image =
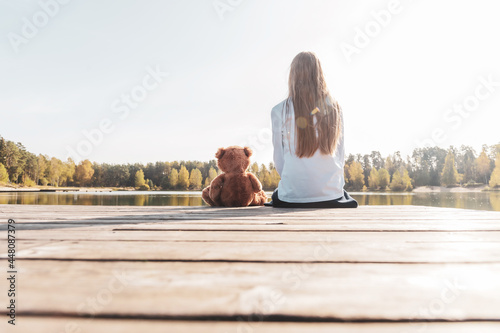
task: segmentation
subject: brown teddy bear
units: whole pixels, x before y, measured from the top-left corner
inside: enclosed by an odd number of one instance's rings
[[[251,205],[263,205],[267,201],[267,197],[263,190],[260,182],[255,175],[246,171],[250,164],[250,157],[253,151],[247,147],[232,146],[227,148],[219,148],[215,156],[218,159],[217,164],[218,168],[224,172],[211,181],[211,185],[202,190],[202,197],[205,202],[211,206],[244,207]]]

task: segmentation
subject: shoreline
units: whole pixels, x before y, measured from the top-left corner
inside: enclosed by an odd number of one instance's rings
[[[411,192],[416,193],[467,193],[490,192],[496,192],[500,190],[489,190],[489,187],[486,185],[476,187],[468,188],[459,186],[455,187],[432,186],[425,186],[417,187]]]
[[[41,186],[25,187],[21,186],[17,187],[13,186],[0,186],[0,193],[61,193],[68,192],[91,193],[114,192],[118,193],[123,192],[139,192],[143,193],[154,192],[181,192],[194,193],[199,192],[200,194],[202,190],[150,190],[142,191],[132,187],[117,188],[113,187],[61,187]]]
[[[27,192],[31,193],[38,192],[94,192],[110,192],[117,191],[116,189],[105,187],[61,187],[41,186],[25,187],[21,186],[17,187],[11,186],[0,186],[0,192],[6,193],[13,192],[13,193],[18,192]]]
[[[362,191],[346,190],[350,193],[359,194],[361,195],[366,193],[375,194],[407,194],[430,193],[500,193],[500,188],[494,188],[492,189],[485,185],[475,187],[464,187],[458,186],[454,187],[434,186],[422,186],[414,188],[412,191],[401,191],[381,190],[371,191],[373,190]]]
[[[65,192],[96,193],[107,192],[126,192],[130,191],[147,192],[156,192],[160,191],[177,192],[199,192],[202,190],[157,190],[139,191],[131,187],[124,188],[102,187],[62,187],[40,186],[31,187],[15,186],[0,186],[0,193],[15,193],[30,192],[28,193],[40,192],[44,193]],[[383,194],[414,193],[468,193],[491,192],[500,192],[500,188],[496,189],[491,189],[485,185],[471,188],[456,186],[458,187],[428,186],[423,186],[417,187],[411,191],[408,192],[404,191],[365,191],[367,192],[359,191],[349,191],[361,194],[366,193],[371,193],[375,194],[379,193]],[[273,192],[269,190],[265,192]]]

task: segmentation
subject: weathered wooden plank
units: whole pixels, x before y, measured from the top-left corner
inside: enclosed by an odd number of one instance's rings
[[[391,217],[405,218],[409,216],[432,216],[436,218],[450,218],[461,219],[465,217],[488,218],[494,218],[499,219],[500,212],[491,212],[471,210],[415,206],[362,206],[355,210],[350,209],[346,210],[336,209],[327,210],[311,209],[279,209],[264,207],[226,208],[202,207],[160,207],[156,206],[144,207],[110,206],[54,206],[20,205],[0,205],[0,211],[6,214],[15,214],[21,217],[26,216],[45,218],[63,218],[67,213],[73,217],[79,213],[84,212],[83,220],[87,216],[138,216],[142,215],[146,217],[153,215],[161,215],[166,217],[191,218],[233,218],[237,217],[244,218],[250,218],[286,216],[292,218],[312,216],[316,218],[327,217],[349,217],[356,218],[365,216],[378,218]]]
[[[60,333],[81,332],[104,333],[136,333],[142,331],[146,328],[148,333],[191,333],[195,332],[214,333],[274,333],[278,332],[297,333],[367,333],[416,333],[425,331],[427,333],[469,333],[473,332],[488,333],[498,333],[500,329],[500,323],[494,322],[436,323],[431,322],[415,323],[287,323],[248,321],[237,322],[195,321],[179,321],[107,319],[22,317],[19,321],[19,327],[9,328],[4,332],[21,333]]]
[[[151,208],[147,210],[141,209],[136,210],[124,209],[116,209],[112,206],[101,208],[100,210],[92,209],[91,206],[71,206],[65,209],[61,206],[36,206],[37,210],[6,209],[4,206],[0,208],[4,214],[15,214],[19,216],[40,216],[45,218],[71,216],[79,216],[74,213],[84,212],[88,215],[93,216],[108,216],[112,215],[135,216],[139,215],[196,216],[225,217],[229,218],[240,217],[252,217],[280,216],[299,217],[314,216],[318,217],[327,216],[350,216],[354,217],[361,216],[374,216],[378,217],[391,216],[398,216],[402,217],[410,215],[419,216],[435,216],[454,217],[459,218],[465,216],[498,216],[500,212],[496,212],[469,210],[451,210],[444,208],[434,208],[431,210],[421,210],[414,206],[403,206],[406,207],[414,207],[405,210],[399,209],[377,209],[377,206],[364,206],[357,209],[331,209],[327,210],[305,209],[277,209],[260,207],[246,208],[220,208],[216,209],[208,207],[201,207],[197,209],[188,208],[179,210],[169,207],[158,209]],[[57,217],[53,214],[57,211]],[[49,211],[47,207],[51,208]]]
[[[130,230],[163,231],[231,231],[240,232],[257,231],[280,232],[318,232],[318,233],[339,231],[344,232],[361,232],[374,231],[378,232],[403,231],[415,232],[422,231],[456,232],[471,231],[500,231],[500,227],[492,221],[479,222],[475,221],[464,223],[458,223],[451,221],[432,221],[414,222],[408,221],[404,222],[398,221],[379,223],[372,221],[338,221],[323,223],[289,224],[287,220],[262,223],[249,223],[245,221],[229,221],[221,224],[219,220],[198,221],[200,223],[191,223],[187,222],[179,223],[161,221],[157,222],[145,222],[133,221],[129,223],[119,220],[101,224],[100,220],[95,223],[73,223],[69,222],[53,223],[21,223],[16,226],[17,230],[51,230],[62,229],[89,230],[89,232],[95,232],[99,230],[113,230],[117,231]],[[6,230],[6,224],[0,225],[0,230]]]
[[[335,221],[400,221],[404,222],[423,221],[429,220],[438,222],[441,221],[456,221],[461,222],[474,220],[479,221],[499,221],[500,216],[491,215],[463,216],[448,216],[436,214],[422,215],[407,215],[403,216],[395,215],[373,216],[365,215],[339,216],[331,215],[317,216],[313,214],[309,215],[297,216],[270,215],[268,216],[236,216],[230,217],[204,214],[194,215],[153,214],[146,215],[136,214],[120,215],[116,214],[100,215],[85,214],[84,212],[76,212],[72,216],[71,214],[63,215],[57,215],[57,217],[32,214],[16,219],[20,223],[28,223],[39,222],[43,223],[52,222],[64,222],[68,221],[81,222],[120,221],[128,222],[133,221],[176,221],[180,223],[186,221],[200,222],[209,221],[239,221],[243,222],[258,221],[286,220],[292,222],[304,222],[308,223],[318,221],[318,222]]]
[[[306,262],[310,261],[321,262],[402,262],[408,263],[433,262],[500,262],[500,242],[410,242],[395,240],[390,242],[374,240],[370,242],[362,241],[345,242],[326,236],[318,235],[317,241],[307,242],[244,242],[234,243],[211,241],[194,243],[187,241],[169,242],[131,241],[112,241],[108,242],[68,240],[39,243],[44,241],[25,241],[26,245],[18,243],[17,259],[63,259],[67,258],[83,260],[165,260],[186,261],[199,260],[220,261],[245,261]],[[6,258],[6,241],[0,242],[1,258]]]
[[[165,221],[153,223],[148,222],[142,223],[137,222],[131,223],[98,223],[94,224],[78,223],[34,223],[18,224],[16,228],[21,232],[25,230],[70,230],[96,232],[103,230],[124,231],[132,231],[136,230],[169,232],[174,231],[187,231],[191,232],[200,231],[206,232],[213,231],[223,231],[246,232],[252,231],[283,232],[301,232],[318,233],[341,232],[423,232],[429,231],[438,232],[465,232],[469,231],[476,232],[483,231],[487,232],[496,231],[500,231],[500,227],[494,224],[477,222],[462,225],[451,222],[442,223],[438,222],[434,223],[378,223],[364,222],[309,224],[286,224],[278,222],[272,222],[260,224],[244,223],[230,223],[222,224],[215,222],[199,223],[195,224],[191,223],[170,223]],[[0,230],[6,230],[6,225],[0,225]]]
[[[21,222],[31,222],[36,221],[45,222],[71,220],[77,221],[82,220],[117,219],[126,220],[170,220],[174,221],[193,220],[252,220],[259,220],[288,219],[292,221],[305,220],[351,220],[409,220],[414,221],[431,219],[436,221],[445,220],[488,220],[499,221],[500,214],[488,214],[450,215],[436,213],[428,214],[421,214],[410,212],[404,215],[400,214],[386,214],[374,215],[362,214],[342,215],[332,213],[328,215],[322,215],[310,213],[308,214],[286,215],[282,214],[266,215],[251,215],[235,214],[233,216],[222,214],[206,214],[202,212],[195,214],[172,214],[166,213],[132,214],[127,213],[119,214],[94,214],[81,211],[76,211],[72,213],[60,214],[38,214],[35,212],[28,214],[11,214],[18,217],[14,217]]]
[[[171,230],[123,229],[111,227],[107,229],[99,229],[99,231],[77,228],[34,230],[23,230],[18,233],[17,241],[38,240],[73,240],[114,241],[118,240],[131,241],[150,241],[173,242],[185,241],[200,242],[282,242],[317,242],[319,237],[318,232],[292,232],[284,230],[280,232],[260,231],[248,231],[244,232],[211,230],[205,231],[188,230],[184,231]],[[412,232],[338,232],[332,231],[327,234],[329,239],[339,242],[395,242],[438,242],[442,243],[449,242],[500,242],[500,231],[492,231],[486,232],[482,231],[472,232],[468,231],[460,232],[436,232],[428,231],[422,232],[418,231]]]
[[[218,207],[196,206],[120,206],[92,205],[24,205],[0,204],[1,211],[45,211],[49,212],[57,207],[58,210],[74,211],[74,209],[82,209],[94,211],[106,211],[110,209],[117,211],[130,211],[130,212],[164,210],[175,211],[203,211],[208,209],[212,212],[224,211],[226,212],[230,211],[253,210],[265,212],[274,211],[279,211],[281,212],[290,211],[290,209],[284,209],[265,207]],[[362,210],[366,209],[370,210],[387,211],[421,211],[421,212],[438,210],[443,211],[453,212],[458,209],[452,208],[425,206],[403,205],[375,205],[373,206],[361,206],[356,210]],[[299,209],[305,211],[317,211],[325,209]],[[333,209],[336,211],[349,211],[349,209],[345,210],[339,209]],[[476,210],[459,209],[467,212]]]
[[[22,205],[0,204],[0,209],[5,212],[12,211],[24,212],[31,211],[43,211],[50,212],[56,209],[60,211],[73,211],[77,209],[89,211],[106,211],[113,210],[117,212],[121,212],[125,211],[132,212],[143,212],[166,211],[164,210],[173,211],[191,212],[208,210],[213,213],[218,212],[236,212],[248,210],[255,210],[255,213],[283,212],[292,211],[289,209],[284,209],[265,207],[218,207],[196,206],[116,206],[94,205]],[[442,208],[426,206],[413,206],[395,205],[393,206],[361,206],[356,210],[363,210],[369,208],[369,210],[388,211],[394,212],[399,211],[432,211],[439,210],[452,212],[457,210],[453,208]],[[297,211],[317,211],[325,209],[297,209]],[[348,211],[346,210],[335,210],[338,211]],[[472,210],[464,210],[465,211],[474,211]]]
[[[500,231],[500,227],[494,223],[489,222],[477,222],[457,223],[452,221],[438,222],[433,221],[413,222],[405,222],[395,221],[392,223],[381,223],[361,221],[347,222],[342,221],[319,224],[286,224],[286,221],[277,221],[265,224],[233,223],[220,224],[216,223],[167,223],[162,222],[154,223],[136,223],[116,227],[112,230],[198,230],[255,231],[292,231],[299,232],[303,231],[312,232],[349,231],[440,231],[448,232],[459,231]]]
[[[22,318],[23,313],[57,314],[70,315],[127,316],[133,318],[174,318],[180,316],[207,318],[218,316],[233,320],[254,314],[266,316],[284,316],[313,320],[396,320],[400,321],[419,320],[498,320],[500,316],[500,264],[477,264],[473,265],[457,264],[436,265],[374,264],[309,264],[198,263],[108,262],[79,262],[19,261],[19,291],[18,303],[22,306],[18,315]],[[6,279],[0,279],[0,289],[5,290]]]
[[[363,230],[367,231],[404,230],[418,231],[431,230],[437,231],[492,230],[500,231],[500,212],[485,212],[428,207],[402,206],[379,206],[361,207],[355,210],[292,210],[257,207],[241,208],[174,207],[135,207],[77,206],[46,206],[0,205],[1,211],[6,214],[17,214],[18,230],[63,229],[84,226],[93,226],[129,224],[131,228],[141,228],[145,226],[152,230],[217,230],[280,231],[284,230],[295,231],[305,230],[318,232],[329,231]],[[5,222],[0,224],[0,230],[6,228]]]

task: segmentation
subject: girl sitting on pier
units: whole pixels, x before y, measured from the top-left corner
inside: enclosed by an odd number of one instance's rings
[[[343,188],[345,184],[344,177],[344,149],[343,120],[341,108],[331,96],[327,88],[319,60],[313,52],[301,52],[292,61],[289,78],[289,94],[288,98],[273,108],[271,112],[275,166],[281,177],[278,187],[273,193],[271,202],[266,204],[275,207],[304,208],[356,208],[358,204]]]

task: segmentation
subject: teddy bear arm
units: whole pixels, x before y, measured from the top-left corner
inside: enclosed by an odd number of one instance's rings
[[[248,175],[252,185],[252,187],[255,193],[258,192],[262,190],[262,186],[260,182],[254,174],[250,173]]]
[[[217,177],[213,179],[210,185],[210,198],[218,205],[220,205],[220,197],[222,186],[224,182],[225,176],[226,175],[222,174],[217,176]]]

